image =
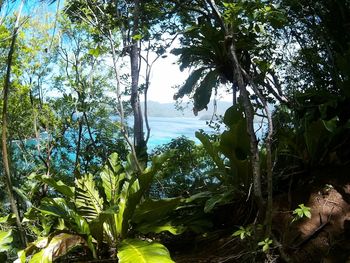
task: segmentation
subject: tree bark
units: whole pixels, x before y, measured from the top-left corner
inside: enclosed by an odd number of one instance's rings
[[[232,39],[230,50],[233,62],[234,68],[234,73],[240,93],[240,96],[242,99],[246,119],[247,123],[247,131],[249,135],[250,139],[251,162],[253,174],[253,193],[255,200],[258,205],[259,209],[262,211],[264,207],[264,203],[262,195],[261,184],[260,158],[259,156],[258,141],[254,129],[254,112],[253,107],[250,100],[249,93],[246,88],[239,61],[237,57],[236,48],[233,40]]]
[[[271,112],[268,107],[268,104],[266,100],[259,90],[257,85],[247,72],[242,68],[241,71],[250,84],[253,89],[254,93],[256,94],[263,105],[265,113],[267,118],[268,124],[268,133],[265,141],[266,149],[266,166],[267,188],[267,195],[268,193],[266,208],[265,224],[266,228],[266,236],[270,236],[271,232],[272,224],[272,220],[273,198],[273,176],[272,153],[272,144],[274,128],[273,127],[273,121]]]
[[[253,174],[253,192],[254,198],[259,208],[259,211],[263,211],[264,207],[264,200],[262,195],[261,184],[261,180],[260,159],[259,154],[258,141],[254,129],[254,112],[249,95],[249,93],[246,88],[246,84],[244,80],[242,71],[240,63],[237,55],[234,36],[234,32],[229,32],[222,17],[221,17],[219,9],[216,5],[215,0],[207,0],[207,3],[210,5],[214,12],[214,14],[225,32],[225,36],[226,40],[230,41],[230,53],[233,64],[234,81],[236,81],[242,100],[246,119],[247,123],[247,131],[249,135],[250,139],[251,163]]]
[[[81,146],[83,124],[82,121],[82,117],[79,117],[79,123],[78,121],[79,128],[78,133],[78,137],[76,145],[76,155],[74,167],[74,173],[75,177],[79,177],[80,175],[79,166],[80,162],[79,162]]]
[[[234,83],[232,83],[232,88],[233,96],[232,100],[233,98],[232,104],[235,106],[237,103],[237,85]]]
[[[109,29],[108,36],[109,42],[112,53],[113,70],[115,75],[116,85],[116,92],[118,104],[117,109],[117,111],[120,117],[121,131],[123,135],[123,136],[130,148],[138,173],[140,173],[141,174],[143,169],[139,163],[134,145],[129,138],[128,129],[127,131],[127,126],[125,123],[125,116],[123,103],[122,99],[120,83],[118,70],[116,69],[118,68],[116,51],[114,45],[112,32]]]
[[[22,245],[26,246],[26,237],[25,232],[21,224],[21,220],[17,203],[13,193],[13,188],[12,179],[9,162],[10,158],[7,147],[7,129],[8,107],[8,103],[9,91],[11,83],[11,74],[12,62],[15,49],[15,46],[19,29],[19,22],[22,8],[24,3],[23,4],[23,0],[20,5],[18,13],[16,19],[16,21],[12,36],[11,43],[7,59],[7,67],[5,79],[4,83],[3,98],[2,124],[2,154],[4,169],[5,178],[6,186],[10,202],[12,212],[16,218],[16,224],[18,228]]]
[[[136,0],[134,2],[133,19],[133,23],[132,36],[130,50],[131,77],[131,105],[133,110],[134,120],[134,142],[135,148],[138,158],[142,158],[145,156],[142,156],[146,146],[144,137],[143,124],[143,120],[140,101],[139,94],[139,64],[140,56],[139,41],[137,37],[134,36],[138,35],[139,23],[139,9],[140,1]]]

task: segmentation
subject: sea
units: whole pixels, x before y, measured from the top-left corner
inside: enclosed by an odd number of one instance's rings
[[[195,131],[203,130],[207,133],[215,133],[214,129],[209,127],[206,120],[199,119],[195,118],[175,117],[149,117],[149,125],[151,130],[149,139],[148,144],[148,149],[151,150],[158,146],[168,143],[173,139],[181,136],[185,136],[190,139],[194,140],[195,142],[199,143],[199,140],[195,136]]]

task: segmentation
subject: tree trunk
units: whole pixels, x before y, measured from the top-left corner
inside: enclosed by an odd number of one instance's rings
[[[12,63],[14,52],[19,26],[19,21],[23,4],[23,0],[20,5],[18,13],[16,19],[16,23],[13,32],[9,51],[7,59],[7,69],[4,83],[3,98],[2,124],[2,150],[4,170],[6,186],[10,202],[12,212],[16,218],[16,224],[19,230],[20,237],[22,245],[26,246],[26,239],[25,232],[21,224],[21,220],[17,203],[13,193],[13,188],[9,162],[10,158],[7,147],[7,121],[8,101],[9,91],[11,79],[11,71]]]
[[[245,115],[247,122],[247,131],[250,137],[251,162],[252,166],[253,176],[253,192],[255,200],[257,203],[260,210],[262,211],[264,207],[263,196],[262,198],[261,181],[260,160],[259,156],[258,141],[254,129],[254,111],[249,96],[249,92],[247,91],[243,76],[241,71],[241,67],[237,57],[235,45],[233,40],[232,40],[230,49],[233,61],[234,67],[234,72],[238,87],[240,91],[240,97],[242,98]]]
[[[264,200],[262,196],[261,183],[260,159],[259,156],[258,141],[256,135],[254,131],[254,111],[249,96],[243,76],[240,63],[237,56],[234,37],[234,32],[229,32],[221,15],[216,5],[215,0],[207,0],[208,4],[210,5],[214,12],[214,14],[217,18],[222,27],[225,32],[225,36],[226,40],[230,41],[230,53],[233,64],[234,81],[236,81],[243,103],[244,110],[247,123],[247,131],[249,135],[250,139],[251,162],[253,174],[253,192],[254,198],[259,208],[259,211],[262,212],[264,208]]]
[[[232,104],[235,105],[237,104],[237,87],[236,83],[232,83],[232,88],[233,96],[232,100],[233,98]]]
[[[79,164],[80,164],[79,160],[81,147],[82,133],[83,125],[82,121],[82,117],[79,117],[78,127],[79,127],[78,133],[78,137],[76,145],[76,155],[74,169],[74,173],[75,177],[80,177]]]
[[[271,232],[272,224],[272,220],[273,198],[273,171],[272,156],[272,152],[271,147],[272,149],[273,132],[274,132],[272,116],[271,112],[268,106],[267,100],[264,97],[259,90],[257,85],[247,72],[243,68],[241,71],[250,84],[253,89],[254,93],[256,94],[263,105],[264,106],[264,110],[266,114],[268,122],[268,132],[265,143],[266,145],[266,167],[267,189],[267,194],[268,194],[267,198],[266,213],[265,220],[266,232],[266,236],[270,236]]]
[[[133,25],[130,52],[131,76],[131,105],[133,110],[134,120],[134,143],[136,152],[138,158],[143,159],[144,157],[146,144],[145,143],[143,127],[143,120],[140,102],[138,86],[139,86],[139,61],[140,57],[139,42],[138,38],[134,36],[138,35],[139,23],[139,7],[140,3],[139,0],[134,0],[133,21]]]

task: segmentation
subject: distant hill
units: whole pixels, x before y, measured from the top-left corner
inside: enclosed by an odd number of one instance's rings
[[[175,103],[161,103],[153,101],[148,101],[148,116],[153,117],[195,117],[192,110],[193,106],[192,103],[183,103],[179,106],[183,109],[176,109]],[[213,113],[214,109],[213,105],[213,101],[211,101],[208,106],[208,111],[204,110],[199,112],[197,117],[201,119],[210,119]],[[217,109],[216,114],[223,115],[227,108],[228,108],[232,105],[230,102],[222,101],[217,101]]]

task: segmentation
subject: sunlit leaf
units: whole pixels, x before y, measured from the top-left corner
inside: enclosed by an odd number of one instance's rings
[[[44,183],[48,185],[54,189],[56,191],[60,193],[64,196],[70,198],[74,198],[74,187],[70,187],[61,181],[57,181],[51,177],[49,177],[45,175],[41,176],[33,174],[32,173],[31,177]]]
[[[142,263],[171,263],[175,262],[170,258],[169,252],[166,247],[161,244],[154,242],[143,241],[134,239],[127,239],[122,241],[121,245],[118,250],[118,255],[119,263],[137,263],[135,262]]]
[[[123,180],[125,179],[125,175],[126,174],[122,173],[123,169],[122,165],[120,164],[118,154],[114,153],[115,154],[112,154],[108,160],[108,164],[107,166],[106,164],[101,173],[102,185],[104,189],[107,199],[107,201],[111,202],[111,205],[115,204],[117,200],[117,198],[120,192]]]
[[[75,186],[76,184],[75,193],[75,204],[79,213],[85,218],[90,221],[98,217],[98,216],[103,210],[103,200],[100,195],[96,187],[95,182],[91,174],[87,174],[75,180]]]
[[[153,233],[159,233],[167,231],[174,235],[178,235],[183,233],[187,228],[186,226],[182,225],[174,225],[174,223],[170,221],[166,222],[162,223],[164,224],[148,223],[143,223],[137,224],[136,229],[138,231],[144,234]]]
[[[2,252],[6,251],[11,248],[11,244],[13,240],[12,234],[12,230],[8,230],[10,231],[0,231],[0,252]]]

